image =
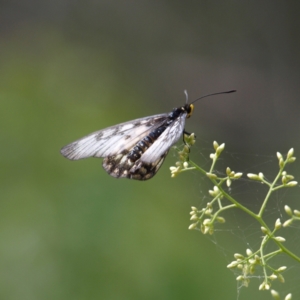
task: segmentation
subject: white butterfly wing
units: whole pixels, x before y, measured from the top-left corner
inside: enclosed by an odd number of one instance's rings
[[[61,154],[67,158],[73,160],[77,160],[90,157],[105,157],[121,153],[123,150],[131,148],[145,136],[147,136],[150,132],[159,127],[166,121],[168,114],[164,113],[134,120],[116,125],[90,134],[65,146],[61,150]]]
[[[158,138],[142,155],[140,159],[140,161],[144,162],[145,163],[150,163],[158,160],[165,153],[178,141],[182,134],[184,130],[186,117],[187,113],[183,113],[172,123],[168,126],[165,130]]]

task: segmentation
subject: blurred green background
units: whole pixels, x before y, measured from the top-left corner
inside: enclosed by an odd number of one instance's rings
[[[193,118],[187,121],[186,129],[197,134],[197,143],[190,156],[202,166],[208,166],[213,140],[226,143],[228,152],[223,157],[225,167],[230,164],[234,170],[247,172],[258,154],[262,162],[250,171],[268,171],[271,178],[277,168],[276,151],[287,152],[290,147],[300,148],[299,132],[300,90],[300,34],[299,3],[284,1],[190,1],[186,2],[160,1],[37,1],[0,1],[0,121],[1,127],[0,292],[1,299],[198,299],[271,299],[269,293],[258,292],[259,279],[247,289],[237,288],[234,274],[225,268],[235,252],[244,252],[252,232],[241,242],[235,234],[216,240],[207,238],[195,231],[188,231],[190,206],[206,203],[208,183],[199,173],[188,173],[171,180],[168,168],[177,161],[172,152],[158,174],[151,181],[141,182],[112,178],[102,169],[101,160],[91,159],[75,162],[64,159],[59,152],[62,146],[91,132],[128,120],[169,111],[185,102],[183,90],[188,89],[190,101],[206,94],[232,89],[239,90],[236,94],[220,96],[197,102]],[[286,202],[281,198],[273,212],[273,223]],[[244,201],[260,200],[259,195],[248,199],[242,194]],[[243,228],[244,215],[240,214],[239,227]],[[227,227],[233,232],[234,226],[229,218]],[[298,187],[295,195],[287,194],[292,200],[297,198]],[[293,174],[299,175],[299,167],[294,167]],[[237,212],[233,216],[236,222],[239,216]]]

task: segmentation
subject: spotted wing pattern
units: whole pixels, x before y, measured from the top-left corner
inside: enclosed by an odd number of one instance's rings
[[[136,161],[132,161],[129,157],[130,151],[124,150],[119,154],[106,157],[103,161],[103,167],[112,177],[125,177],[138,180],[148,180],[154,176],[161,166],[171,146],[175,144],[181,136],[185,126],[186,113],[184,113],[171,123],[164,131]]]
[[[183,132],[187,113],[184,111],[174,118],[170,117],[170,114],[160,114],[123,123],[92,133],[62,148],[61,151],[62,155],[71,160],[77,160],[89,157],[104,157],[103,164],[104,169],[112,176],[118,178],[127,178],[139,180],[146,180],[152,178],[160,168],[171,146],[177,142]]]
[[[136,162],[132,162],[128,157],[129,151],[124,150],[122,153],[104,158],[103,163],[104,168],[111,176],[119,178],[126,178],[140,180],[148,180],[154,176],[161,166],[165,158],[169,151],[167,151],[155,160],[150,163],[144,163],[138,159]]]

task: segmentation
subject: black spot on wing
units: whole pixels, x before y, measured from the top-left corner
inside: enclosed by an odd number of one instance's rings
[[[103,132],[102,131],[98,133],[95,135],[95,138],[97,141],[101,139],[103,135]]]
[[[103,167],[107,172],[110,175],[117,178],[126,178],[144,181],[149,179],[153,177],[157,172],[163,163],[165,158],[169,151],[166,152],[160,157],[155,161],[150,163],[145,163],[139,160],[132,162],[128,157],[128,151],[124,151],[117,155],[111,156],[104,158],[103,163]]]

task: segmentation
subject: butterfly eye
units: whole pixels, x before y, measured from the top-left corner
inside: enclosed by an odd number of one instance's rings
[[[188,111],[187,118],[191,117],[192,114],[194,109],[194,105],[192,104],[190,104],[188,108],[188,109],[187,113]]]

